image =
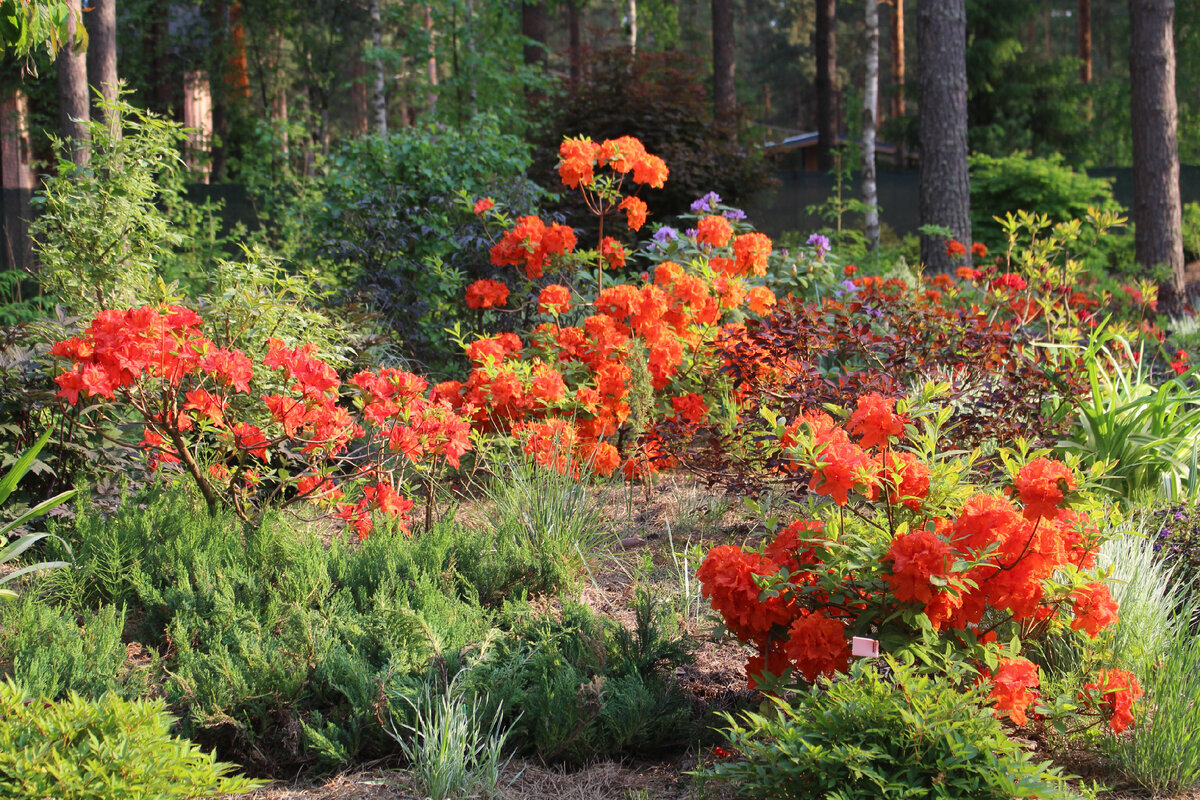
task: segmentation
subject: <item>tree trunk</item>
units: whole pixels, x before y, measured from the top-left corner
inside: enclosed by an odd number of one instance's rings
[[[424,22],[427,34],[428,57],[427,62],[427,77],[429,85],[428,102],[429,112],[433,113],[436,109],[437,102],[438,72],[435,43],[434,44],[435,32],[431,6],[427,4],[424,8]]]
[[[815,52],[816,56],[816,79],[815,84],[817,112],[818,144],[818,167],[822,170],[832,170],[834,166],[833,150],[837,143],[834,77],[836,70],[836,0],[816,0]]]
[[[28,231],[28,224],[32,216],[30,201],[35,187],[35,180],[32,168],[32,146],[29,133],[28,101],[21,88],[15,87],[9,91],[0,107],[0,176],[2,180],[2,196],[4,236],[4,255],[10,268],[32,272],[34,264],[32,244]]]
[[[1146,271],[1163,265],[1170,270],[1170,281],[1159,289],[1166,309],[1177,307],[1185,298],[1181,225],[1180,180],[1177,139],[1177,105],[1175,91],[1175,61],[1173,35],[1174,0],[1129,0],[1131,29],[1130,54],[1132,140],[1136,262]]]
[[[1080,72],[1081,83],[1087,84],[1091,83],[1093,78],[1091,22],[1091,0],[1078,0],[1079,57],[1081,61]]]
[[[582,81],[582,54],[581,31],[581,18],[580,3],[584,0],[567,0],[569,46],[570,80],[572,86],[576,86]]]
[[[535,2],[524,2],[522,6],[522,33],[526,40],[523,51],[524,63],[528,66],[544,66],[546,59],[546,13],[545,0],[539,0]]]
[[[229,12],[227,0],[213,0],[210,9],[210,21],[213,51],[210,55],[209,88],[211,93],[212,125],[211,154],[211,178],[215,183],[224,180],[227,166],[226,140],[229,132],[228,103],[225,77],[229,52]]]
[[[920,169],[919,182],[919,216],[922,224],[945,226],[970,251],[971,241],[967,132],[966,19],[965,0],[920,0],[917,9]],[[944,237],[923,235],[921,239],[921,261],[932,271],[946,271],[958,265],[947,255]]]
[[[90,157],[90,132],[86,125],[89,120],[89,106],[86,55],[72,46],[81,14],[80,0],[67,0],[69,11],[68,34],[67,41],[59,52],[57,59],[60,114],[59,136],[67,143],[72,161],[79,166],[86,166]]]
[[[184,160],[190,170],[194,172],[201,183],[208,183],[211,172],[211,162],[209,154],[212,145],[213,115],[211,84],[208,74],[202,70],[193,70],[184,75],[182,114],[183,124],[189,131]]]
[[[880,233],[876,179],[876,118],[878,103],[879,41],[878,0],[865,0],[865,82],[863,94],[862,123],[862,186],[863,202],[867,207],[865,213],[865,237],[868,250],[875,251],[879,245]]]
[[[380,0],[371,0],[370,7],[371,33],[371,40],[375,58],[372,63],[371,109],[376,133],[382,137],[388,133],[388,124],[386,94],[386,81],[385,66],[381,57],[382,47],[382,20]]]
[[[150,12],[152,19],[148,29],[146,45],[152,70],[152,85],[150,94],[153,110],[169,118],[173,117],[172,99],[173,95],[171,77],[172,73],[169,55],[169,23],[170,9],[167,3],[152,4]]]
[[[638,38],[637,0],[627,0],[628,36],[628,45],[631,52],[636,53]]]
[[[714,116],[718,126],[728,133],[736,130],[735,39],[733,0],[712,0],[713,91],[714,101]]]
[[[904,0],[893,0],[893,11],[891,31],[891,50],[893,91],[891,108],[893,119],[902,119],[906,114],[906,76],[904,9]],[[907,166],[907,141],[905,136],[900,132],[896,146],[896,167],[904,170]]]
[[[89,41],[87,56],[87,71],[93,89],[106,101],[110,103],[116,100],[118,87],[116,28],[116,0],[94,0],[91,10],[87,18]],[[98,115],[108,124],[114,136],[119,133],[117,122],[109,112],[102,112]]]

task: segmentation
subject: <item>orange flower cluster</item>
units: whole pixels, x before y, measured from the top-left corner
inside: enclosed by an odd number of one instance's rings
[[[555,316],[566,313],[572,307],[570,290],[566,287],[558,284],[552,284],[543,288],[539,294],[538,307],[539,313]]]
[[[1111,730],[1119,734],[1134,723],[1132,708],[1134,702],[1144,694],[1135,676],[1128,671],[1117,669],[1100,669],[1097,682],[1085,684],[1083,691],[1084,700],[1090,704],[1097,704],[1103,712],[1107,713]]]
[[[465,295],[467,307],[473,309],[484,309],[505,306],[509,293],[508,287],[503,282],[486,279],[482,279],[474,282],[467,287]]]
[[[563,183],[570,188],[589,188],[594,184],[596,167],[608,167],[618,174],[625,175],[632,173],[632,181],[655,188],[662,188],[669,174],[666,164],[660,157],[648,154],[641,142],[634,137],[624,136],[597,144],[589,138],[565,139],[559,150],[559,174]]]
[[[577,244],[577,237],[570,227],[556,223],[548,227],[539,217],[531,215],[519,218],[515,226],[504,234],[501,240],[491,248],[490,257],[493,266],[524,266],[526,278],[533,279],[542,277],[547,264],[555,257],[572,252]]]
[[[879,490],[882,481],[890,491],[889,498],[895,497],[911,507],[919,508],[920,501],[928,491],[928,469],[910,457],[888,458],[884,455],[876,456],[867,451],[877,447],[887,454],[892,438],[902,436],[908,420],[894,411],[895,401],[873,392],[859,398],[847,426],[860,440],[857,444],[852,442],[848,433],[823,412],[808,412],[798,423],[806,423],[812,434],[812,460],[806,465],[813,470],[809,488],[816,493],[831,496],[838,505],[846,505],[850,492],[856,488],[873,500]]]
[[[178,465],[197,482],[210,503],[225,502],[245,518],[259,499],[259,486],[271,482],[267,496],[286,496],[291,500],[317,497],[330,504],[342,499],[343,491],[326,476],[337,473],[346,481],[376,480],[376,487],[367,486],[359,503],[337,505],[335,513],[348,520],[361,537],[370,532],[369,510],[379,510],[405,525],[412,502],[396,494],[382,478],[394,469],[384,457],[367,467],[344,460],[350,442],[365,436],[364,422],[387,443],[378,451],[401,454],[420,466],[439,456],[454,464],[469,447],[469,423],[455,414],[447,403],[424,399],[425,380],[397,369],[361,372],[350,382],[367,396],[358,398],[362,424],[342,400],[343,385],[335,369],[316,356],[313,344],[292,348],[271,338],[261,367],[281,372],[288,391],[263,395],[257,408],[248,393],[256,372],[249,357],[241,350],[216,347],[200,330],[201,317],[184,307],[146,307],[128,311],[102,310],[82,336],[57,343],[52,352],[73,364],[56,378],[62,396],[74,405],[81,395],[122,401],[143,420],[143,445],[153,469],[165,464]],[[262,473],[261,464],[278,459],[280,469]],[[264,428],[238,417],[246,415],[270,422]],[[209,462],[202,468],[197,460],[203,455]],[[291,470],[296,479],[278,478]]]
[[[1038,667],[1027,659],[1018,657],[1010,659],[1001,659],[997,671],[992,678],[993,688],[989,696],[993,703],[997,716],[1007,715],[1014,724],[1023,725],[1027,722],[1026,709],[1040,697],[1040,693],[1030,690],[1039,685]]]

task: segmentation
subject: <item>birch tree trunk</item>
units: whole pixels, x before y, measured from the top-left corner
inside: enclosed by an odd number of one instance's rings
[[[380,0],[370,0],[371,40],[375,58],[372,63],[371,108],[375,132],[384,137],[388,131],[385,66],[381,57],[382,45],[382,17]]]
[[[863,94],[862,121],[862,186],[863,202],[867,207],[865,213],[865,230],[866,244],[869,251],[874,251],[879,247],[880,232],[876,178],[876,135],[878,99],[879,59],[879,33],[878,0],[865,0],[865,82]]]

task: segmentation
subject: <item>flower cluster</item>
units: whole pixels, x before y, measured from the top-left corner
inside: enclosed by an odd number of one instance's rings
[[[1000,667],[986,676],[995,710],[1021,725],[1037,697],[1037,667],[994,641],[997,625],[1012,625],[1016,631],[1082,630],[1092,637],[1117,620],[1117,607],[1104,583],[1087,581],[1101,540],[1085,514],[1065,507],[1078,485],[1069,465],[1046,458],[1032,458],[1013,474],[1011,495],[983,490],[951,504],[930,500],[931,469],[904,448],[909,422],[893,401],[875,393],[861,396],[843,425],[824,412],[810,411],[791,423],[779,423],[780,448],[793,457],[796,470],[810,470],[809,491],[828,496],[834,513],[825,520],[797,520],[755,550],[723,545],[710,551],[697,574],[703,590],[732,632],[757,650],[746,666],[752,686],[761,684],[763,671],[782,678],[791,670],[808,681],[844,669],[849,659],[851,630],[897,643],[920,643],[924,631],[978,664],[989,647]],[[857,499],[852,515],[839,510]],[[1114,721],[1124,712],[1114,705]]]
[[[242,350],[218,347],[202,333],[200,316],[187,308],[145,306],[135,310],[102,310],[82,335],[56,343],[53,354],[72,363],[56,377],[60,396],[73,406],[82,398],[103,399],[88,412],[105,415],[124,405],[140,420],[143,446],[151,468],[170,467],[172,473],[190,476],[212,508],[225,503],[246,520],[266,502],[316,501],[327,505],[364,537],[371,529],[370,511],[380,511],[406,527],[413,502],[393,489],[394,458],[402,458],[421,469],[441,460],[456,466],[469,447],[470,423],[456,414],[447,402],[425,397],[426,381],[410,373],[389,369],[359,372],[346,386],[332,367],[317,356],[313,344],[291,347],[274,338],[258,367]],[[366,449],[374,458],[351,452],[351,448],[369,434],[379,444]],[[363,484],[361,500],[343,503],[346,490]],[[250,387],[259,381],[268,392],[254,397]]]

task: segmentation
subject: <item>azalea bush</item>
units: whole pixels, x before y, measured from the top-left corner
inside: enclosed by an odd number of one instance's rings
[[[313,345],[290,346],[270,338],[266,355],[257,364],[240,348],[217,346],[201,332],[201,316],[183,306],[145,307],[101,311],[82,335],[58,342],[51,352],[70,363],[55,379],[67,404],[91,401],[82,417],[91,426],[122,425],[137,429],[150,468],[193,483],[212,511],[226,505],[244,520],[255,519],[266,506],[283,507],[307,501],[319,503],[352,524],[360,537],[366,537],[373,524],[369,511],[379,510],[406,528],[413,501],[396,490],[394,483],[403,472],[425,484],[432,504],[432,483],[445,463],[455,467],[470,446],[468,423],[443,402],[426,397],[426,380],[398,369],[363,370],[345,384],[330,365],[314,355]],[[359,486],[356,500],[346,497]]]
[[[620,467],[628,478],[643,476],[667,464],[652,436],[643,436],[653,419],[674,418],[699,422],[722,390],[715,386],[706,397],[693,390],[717,366],[710,354],[723,323],[767,312],[777,301],[764,279],[769,268],[783,260],[767,236],[754,231],[735,214],[709,213],[699,217],[694,231],[654,237],[632,252],[616,237],[643,230],[650,210],[638,191],[662,188],[670,175],[667,165],[631,136],[596,143],[586,138],[564,140],[557,169],[564,185],[577,191],[598,222],[594,247],[584,249],[574,229],[530,215],[512,219],[488,197],[475,201],[473,211],[502,232],[489,252],[497,277],[481,279],[466,288],[466,305],[503,321],[508,308],[537,309],[538,322],[523,338],[512,330],[463,342],[473,368],[466,380],[440,383],[432,393],[468,415],[479,431],[516,436],[541,465],[574,474],[586,469],[605,476]]]
[[[1141,691],[1135,676],[1121,669],[1104,669],[1075,696],[1038,699],[1039,669],[1023,655],[1026,643],[1054,632],[1078,631],[1093,640],[1117,618],[1118,609],[1094,561],[1103,537],[1089,518],[1089,503],[1074,467],[1023,447],[1002,454],[1008,473],[999,486],[974,486],[963,460],[938,454],[935,437],[917,433],[939,423],[925,412],[874,393],[862,396],[843,423],[818,410],[790,420],[775,418],[776,444],[815,495],[829,499],[786,525],[771,517],[774,532],[760,548],[723,545],[710,550],[698,573],[704,592],[731,632],[755,649],[746,669],[751,685],[773,690],[793,679],[810,683],[848,669],[854,636],[875,639],[884,652],[917,660],[936,672],[954,673],[965,663],[992,688],[988,699],[997,712],[1022,725],[1031,713],[1068,717],[1078,707],[1103,715],[1117,732],[1133,723],[1132,704]]]

